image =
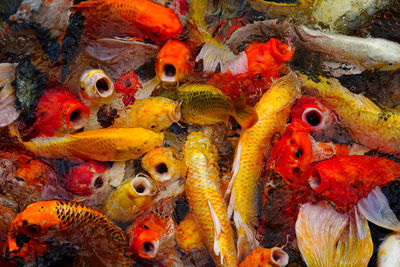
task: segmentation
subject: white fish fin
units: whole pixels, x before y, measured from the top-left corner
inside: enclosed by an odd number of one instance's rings
[[[361,214],[369,221],[381,227],[395,231],[400,231],[400,223],[396,216],[390,207],[388,201],[386,197],[381,190],[380,187],[377,187],[369,193],[367,197],[359,200],[357,206]]]
[[[210,201],[208,201],[208,204],[213,221],[214,227],[214,243],[213,247],[215,255],[220,256],[221,260],[221,265],[223,262],[223,255],[219,255],[221,254],[221,249],[220,249],[218,240],[220,236],[222,230],[222,226],[220,221],[215,212]]]
[[[325,207],[319,204],[315,205],[310,203],[306,203],[301,206],[297,219],[295,227],[298,247],[307,266],[336,266],[331,263],[335,261],[336,244],[348,224],[349,218],[347,215],[338,213],[332,207]]]
[[[242,52],[236,60],[234,60],[230,65],[229,63],[228,69],[231,73],[233,76],[241,74],[248,72],[248,61],[247,54],[244,52]]]
[[[110,178],[109,184],[114,187],[117,187],[122,181],[124,177],[125,173],[125,162],[123,161],[121,162],[114,162],[113,166],[109,169],[108,174]]]
[[[234,181],[239,171],[240,167],[241,149],[241,143],[239,140],[238,145],[236,151],[235,157],[232,168],[232,176],[229,183],[225,193],[225,198],[227,198],[231,192],[233,187]],[[230,203],[235,199],[231,197],[231,199],[229,205],[234,205]],[[233,192],[232,193],[233,195]]]
[[[205,72],[215,72],[218,65],[220,65],[221,72],[223,73],[227,72],[228,64],[239,57],[232,53],[230,49],[226,46],[220,43],[215,40],[211,40],[205,43],[202,48],[200,52],[196,58],[196,62],[202,60],[203,60],[203,66]]]
[[[239,262],[243,260],[247,255],[257,247],[259,246],[259,244],[256,238],[256,234],[255,229],[253,229],[251,225],[246,225],[243,221],[241,217],[240,213],[234,210],[233,213],[233,218],[238,238],[237,241],[237,254]]]
[[[400,266],[400,234],[398,233],[394,233],[387,236],[384,241],[380,244],[378,254],[378,259],[377,266],[381,267]]]

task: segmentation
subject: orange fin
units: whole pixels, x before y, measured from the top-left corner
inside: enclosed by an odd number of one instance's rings
[[[247,129],[253,126],[258,120],[258,116],[254,108],[248,105],[244,96],[243,96],[239,98],[232,101],[232,102],[234,106],[234,111],[233,116],[243,129]]]
[[[82,2],[78,4],[72,6],[71,9],[75,11],[87,9],[92,8],[96,8],[100,6],[105,4],[104,1],[100,0],[90,0],[88,1]]]

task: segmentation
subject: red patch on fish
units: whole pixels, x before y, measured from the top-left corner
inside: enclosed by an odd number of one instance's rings
[[[131,71],[123,74],[115,81],[115,88],[116,92],[122,94],[123,97],[122,100],[125,106],[130,105],[132,105],[135,101],[135,95],[138,90],[143,88],[134,72],[135,71]]]
[[[335,203],[339,211],[345,211],[354,207],[360,199],[365,197],[377,186],[382,186],[400,177],[400,163],[395,162],[386,158],[375,158],[366,156],[350,155],[346,156],[337,156],[327,160],[319,162],[312,167],[304,176],[307,180],[312,189],[324,198],[329,200]]]
[[[39,133],[40,136],[54,136],[58,131],[62,131],[63,128],[70,129],[76,125],[84,124],[82,120],[86,121],[90,113],[88,107],[78,100],[68,89],[61,87],[55,87],[45,91],[43,95],[39,100],[38,105],[35,111],[36,120],[33,126]]]

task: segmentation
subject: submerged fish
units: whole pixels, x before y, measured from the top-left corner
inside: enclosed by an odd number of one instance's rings
[[[119,117],[114,120],[113,127],[122,128],[140,127],[157,132],[163,131],[172,125],[172,123],[180,121],[181,115],[181,109],[179,104],[172,100],[164,97],[148,97],[150,98],[136,100],[132,105],[127,106],[119,113]]]
[[[205,125],[220,122],[228,123],[229,116],[233,116],[243,129],[247,129],[257,122],[258,117],[257,114],[252,107],[248,106],[243,98],[233,100],[226,96],[217,88],[211,85],[201,84],[195,84],[189,83],[179,87],[176,92],[165,92],[168,94],[172,94],[171,98],[182,102],[181,107],[182,116],[180,120],[186,123],[191,123]]]
[[[254,251],[249,254],[239,265],[239,267],[276,267],[285,266],[289,263],[289,258],[288,254],[281,249],[277,247],[269,248],[257,247]]]
[[[390,109],[380,108],[367,98],[360,94],[354,94],[340,84],[338,80],[332,78],[330,79],[320,76],[315,79],[302,75],[302,79],[307,91],[315,93],[331,106],[337,115],[339,120],[349,131],[353,138],[357,140],[367,147],[387,153],[400,153],[400,133],[398,129],[400,126],[400,119],[399,112],[394,109]]]
[[[156,193],[156,189],[151,180],[146,175],[138,174],[134,177],[126,180],[118,186],[118,188],[112,192],[105,202],[103,208],[104,214],[114,221],[123,222],[128,222],[134,220],[138,216],[139,212],[143,211],[148,208],[153,198]]]
[[[185,191],[188,202],[191,208],[191,212],[198,226],[202,236],[203,241],[214,260],[216,266],[238,266],[236,251],[234,241],[234,235],[227,212],[227,209],[221,188],[218,166],[218,152],[217,148],[206,135],[200,132],[191,132],[188,136],[183,148],[186,171]]]
[[[81,132],[73,135],[69,135],[58,137],[38,137],[26,142],[21,140],[17,131],[14,127],[10,127],[12,134],[16,135],[25,148],[39,156],[51,158],[76,157],[83,159],[92,159],[100,161],[125,161],[130,159],[134,159],[139,157],[154,147],[162,145],[163,140],[163,133],[156,133],[152,131],[141,128],[107,128],[96,130]]]
[[[111,15],[122,19],[132,26],[140,30],[142,34],[155,41],[164,41],[177,36],[181,32],[182,28],[178,15],[176,14],[170,9],[149,0],[90,0],[88,1],[82,2],[72,7],[75,10],[86,10],[89,12],[95,11],[102,8],[106,9]]]
[[[204,244],[201,237],[201,234],[195,221],[192,215],[188,212],[184,220],[180,222],[175,232],[175,238],[178,245],[185,253],[189,253],[194,250],[200,250],[205,249]]]
[[[176,83],[189,74],[193,71],[193,65],[191,57],[191,52],[186,45],[182,42],[175,40],[170,40],[163,46],[157,56],[156,63],[156,72],[158,77],[162,82],[169,83]]]
[[[358,201],[362,198],[366,197],[376,186],[382,186],[400,177],[400,164],[385,158],[374,158],[366,156],[360,156],[355,155],[351,156],[338,156],[316,163],[311,169],[309,173],[303,178],[308,179],[310,187],[326,199],[335,203],[336,207],[339,211],[348,210],[357,205]]]
[[[78,203],[58,200],[44,201],[34,203],[28,206],[20,213],[15,217],[11,223],[5,248],[5,255],[11,260],[31,240],[35,240],[42,243],[50,239],[62,241],[69,240],[72,244],[81,248],[77,251],[87,256],[98,257],[98,261],[105,265],[122,266],[131,266],[134,262],[125,254],[128,244],[126,238],[122,230],[113,224],[103,215],[98,211]]]
[[[46,90],[39,100],[35,113],[36,120],[33,126],[39,134],[39,136],[51,136],[63,134],[68,132],[72,132],[84,127],[89,117],[90,112],[89,108],[77,99],[70,91],[63,87],[55,87],[48,90]]]
[[[233,174],[226,195],[230,194],[229,211],[229,215],[233,215],[234,221],[238,236],[237,246],[239,257],[244,258],[257,244],[255,237],[255,224],[257,201],[257,185],[259,184],[265,158],[269,153],[272,147],[272,139],[276,132],[283,131],[289,116],[291,106],[300,95],[300,85],[295,73],[292,73],[275,82],[270,89],[266,92],[258,103],[255,108],[259,118],[258,122],[241,134],[235,153],[235,158],[232,169]]]

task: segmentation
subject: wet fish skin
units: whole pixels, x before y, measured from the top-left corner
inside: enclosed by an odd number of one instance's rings
[[[286,266],[289,260],[289,256],[282,249],[277,247],[269,248],[257,247],[254,251],[247,256],[239,265],[239,267],[251,267],[258,266],[271,267],[275,267]]]
[[[303,75],[301,76],[306,92],[315,93],[331,106],[337,115],[339,120],[348,130],[354,139],[358,140],[362,144],[372,149],[376,149],[382,152],[395,154],[400,152],[400,131],[398,130],[400,126],[400,115],[398,111],[393,109],[380,108],[367,98],[360,94],[354,94],[340,84],[339,81],[333,78],[330,79],[320,76],[314,78]]]
[[[212,144],[210,139],[201,132],[192,132],[189,135],[183,149],[186,172],[185,191],[191,210],[193,216],[201,233],[203,241],[214,260],[216,266],[237,266],[237,261],[236,250],[234,242],[234,235],[227,212],[227,208],[223,196],[220,185],[220,180],[218,168],[218,152],[216,146]]]
[[[162,145],[164,133],[156,133],[152,131],[141,128],[103,128],[103,129],[81,132],[73,135],[69,135],[58,137],[38,137],[26,142],[19,140],[26,148],[37,155],[52,158],[75,157],[83,159],[92,159],[100,161],[125,161],[129,159],[134,159],[139,157],[154,147]],[[17,130],[13,127],[9,127],[14,135],[18,136]]]
[[[244,258],[250,251],[256,247],[257,243],[254,230],[256,214],[257,198],[257,186],[259,183],[265,157],[269,154],[272,147],[272,137],[278,132],[283,131],[290,113],[290,109],[296,98],[300,97],[300,82],[294,72],[275,82],[267,92],[262,97],[255,108],[258,115],[259,119],[252,127],[242,132],[235,154],[235,158],[232,169],[232,177],[226,195],[230,193],[229,210],[229,215],[233,215],[234,221],[238,236],[237,246],[239,258]]]

